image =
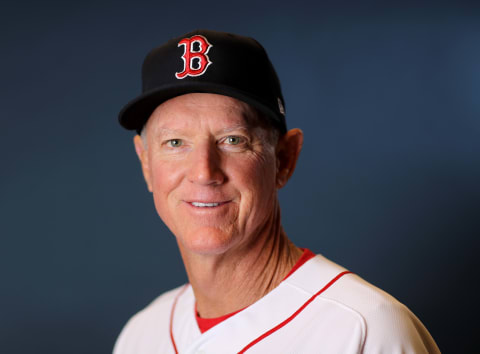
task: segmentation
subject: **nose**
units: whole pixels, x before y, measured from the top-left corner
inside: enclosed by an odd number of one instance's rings
[[[202,185],[220,185],[227,179],[221,167],[221,157],[214,143],[205,142],[194,147],[189,156],[189,167],[188,178],[190,182]]]

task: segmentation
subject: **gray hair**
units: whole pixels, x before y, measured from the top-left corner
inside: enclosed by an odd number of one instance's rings
[[[146,123],[142,128],[140,134],[140,136],[142,140],[144,149],[147,149],[147,138],[146,127]]]

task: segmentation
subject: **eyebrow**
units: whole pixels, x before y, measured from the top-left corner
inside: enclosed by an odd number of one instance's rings
[[[248,126],[244,124],[237,124],[239,125],[234,125],[234,126],[223,129],[221,129],[215,133],[227,133],[238,130],[241,130],[249,132],[250,130]]]
[[[248,125],[244,124],[238,124],[222,129],[220,129],[214,132],[214,134],[218,134],[227,133],[234,131],[241,130],[248,132],[250,131]],[[160,136],[168,134],[175,135],[184,135],[186,131],[187,130],[179,129],[172,129],[160,127],[158,128],[159,136]]]
[[[162,127],[158,128],[158,135],[173,134],[173,135],[180,134],[181,132],[180,130],[165,128],[160,128]]]

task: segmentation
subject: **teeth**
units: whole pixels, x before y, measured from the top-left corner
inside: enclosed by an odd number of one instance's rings
[[[221,203],[206,203],[196,202],[192,202],[192,206],[193,205],[197,207],[214,207],[219,205]]]

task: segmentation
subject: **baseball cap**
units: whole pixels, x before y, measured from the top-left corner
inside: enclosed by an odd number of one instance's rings
[[[156,107],[162,103],[174,97],[189,93],[213,93],[229,96],[245,102],[263,112],[265,117],[282,133],[286,132],[284,101],[278,77],[272,64],[265,50],[255,39],[234,34],[208,30],[197,30],[170,40],[161,46],[154,49],[147,54],[142,66],[142,94],[128,103],[119,113],[119,123],[128,130],[135,130],[139,133]]]

